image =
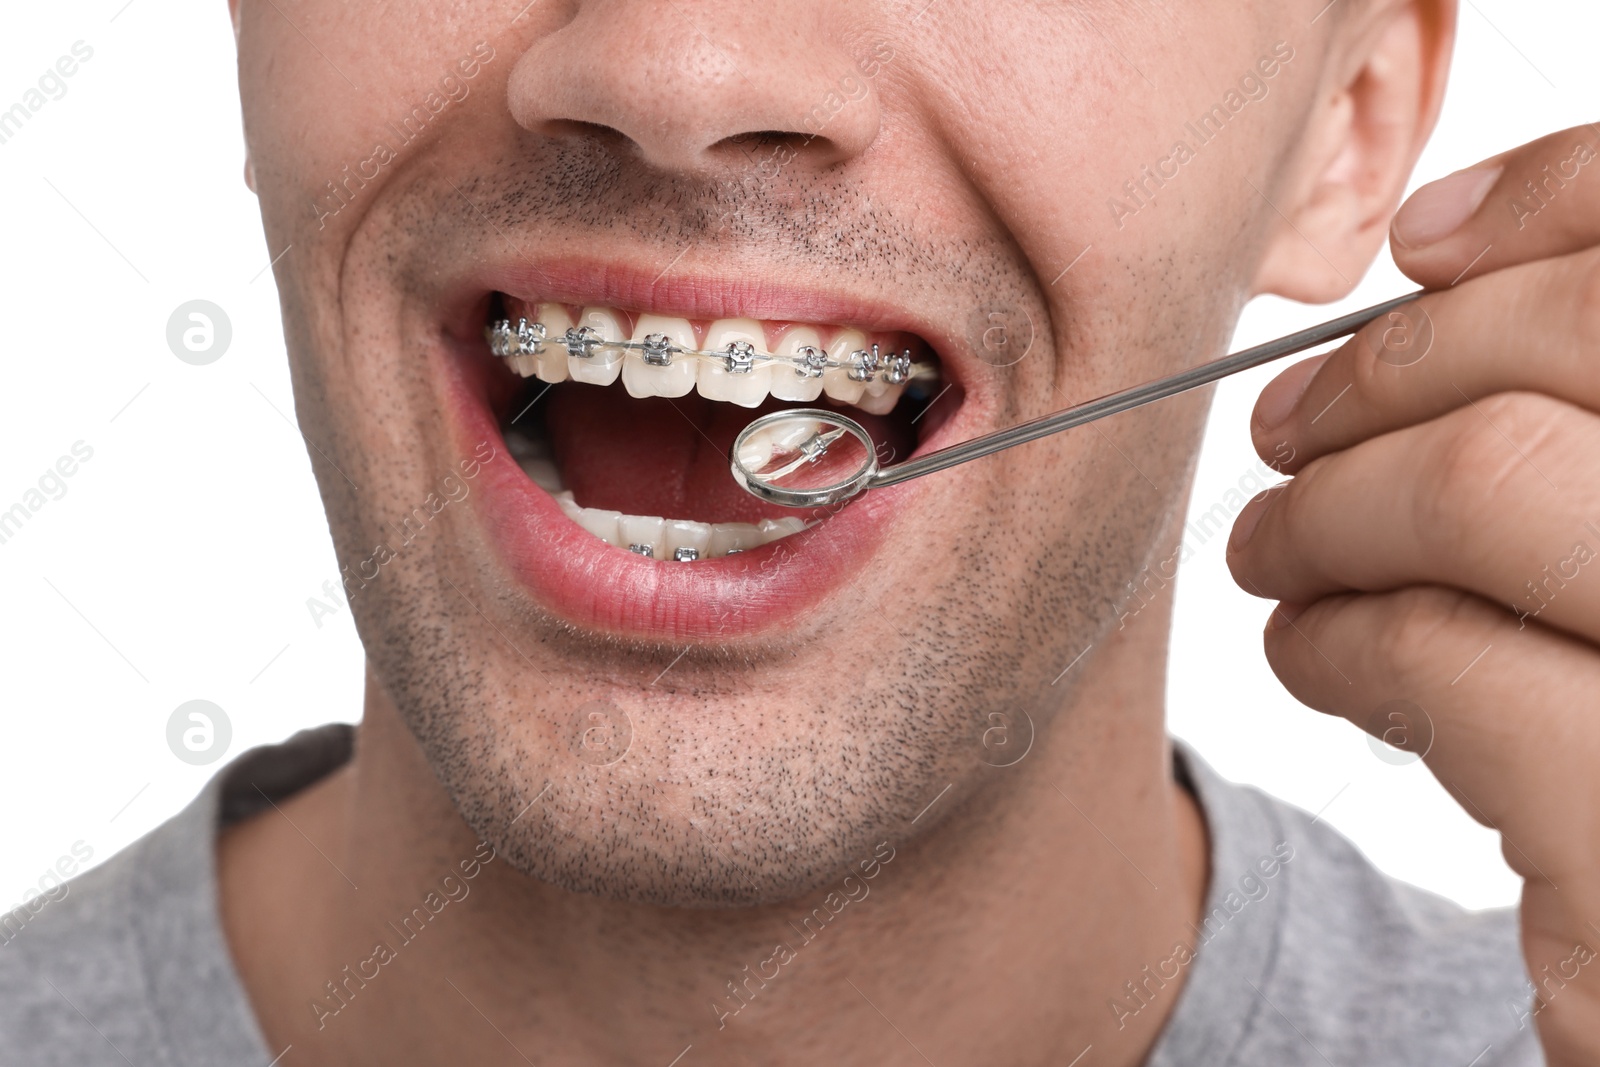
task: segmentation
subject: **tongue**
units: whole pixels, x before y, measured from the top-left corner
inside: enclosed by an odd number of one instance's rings
[[[762,502],[742,490],[730,475],[728,455],[735,437],[752,419],[765,412],[794,406],[769,399],[757,410],[707,400],[695,394],[673,399],[629,397],[621,388],[566,384],[551,388],[544,417],[561,479],[580,505],[632,514],[709,522],[756,522],[763,518],[805,517],[805,512]],[[848,415],[863,425],[875,441],[892,443],[900,456],[910,452],[893,416],[877,417],[852,409]]]

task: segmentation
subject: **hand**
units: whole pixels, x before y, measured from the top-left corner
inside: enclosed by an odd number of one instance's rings
[[[1537,141],[1422,188],[1401,208],[1390,231],[1394,255],[1404,273],[1436,292],[1368,327],[1338,350],[1290,367],[1262,391],[1251,424],[1257,452],[1295,478],[1253,500],[1235,521],[1229,567],[1245,590],[1281,601],[1266,625],[1265,650],[1274,672],[1299,700],[1381,735],[1397,724],[1432,729],[1424,761],[1473,818],[1501,832],[1505,859],[1524,880],[1521,919],[1526,964],[1540,991],[1533,1021],[1551,1065],[1600,1063],[1600,660],[1600,131],[1581,126]]]

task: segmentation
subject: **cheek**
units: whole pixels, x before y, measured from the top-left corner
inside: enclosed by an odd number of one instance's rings
[[[340,198],[371,203],[384,181],[426,141],[414,136],[447,116],[429,112],[428,100],[459,110],[503,101],[503,72],[492,62],[482,65],[470,82],[461,78],[458,65],[479,42],[505,39],[505,26],[488,5],[477,5],[448,21],[442,32],[418,34],[403,28],[441,22],[433,5],[407,0],[375,23],[351,5],[303,5],[291,26],[272,5],[244,5],[241,12],[239,67],[245,131],[269,228],[316,233],[301,246],[320,249],[337,246],[337,234],[348,226],[357,212],[328,213]],[[441,95],[444,79],[453,79],[460,100]],[[320,52],[305,42],[324,42]]]

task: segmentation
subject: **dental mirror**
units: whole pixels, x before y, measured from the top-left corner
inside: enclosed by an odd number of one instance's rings
[[[761,499],[791,507],[809,507],[848,499],[860,492],[879,471],[871,437],[859,423],[832,410],[802,408],[775,412],[753,421],[736,437],[732,450],[732,474],[742,487]]]
[[[1396,310],[1420,297],[1424,291],[1417,291],[1142,385],[1109,394],[1040,418],[969,440],[887,468],[879,468],[875,445],[863,426],[837,411],[810,408],[776,411],[751,421],[736,438],[730,453],[731,475],[746,491],[764,501],[794,508],[823,507],[848,500],[865,490],[894,485],[1181,393],[1353,333],[1379,317],[1393,313],[1396,327],[1411,327],[1410,320]]]

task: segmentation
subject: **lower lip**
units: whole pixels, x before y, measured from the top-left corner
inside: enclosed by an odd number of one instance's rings
[[[852,581],[886,546],[894,518],[918,492],[909,484],[864,495],[807,530],[734,555],[686,563],[650,560],[604,543],[568,518],[553,498],[531,482],[505,448],[499,425],[489,406],[487,374],[493,370],[481,352],[470,350],[465,342],[447,339],[440,362],[459,455],[470,455],[480,441],[494,442],[497,453],[481,467],[473,507],[509,572],[547,610],[583,629],[656,640],[684,640],[752,635],[792,626],[800,615]],[[931,440],[919,452],[938,446]]]

